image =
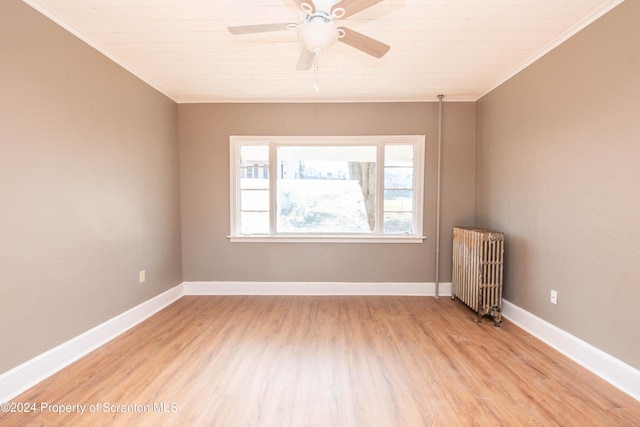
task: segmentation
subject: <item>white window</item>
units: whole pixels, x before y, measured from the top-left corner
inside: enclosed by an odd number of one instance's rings
[[[424,159],[424,135],[403,135],[399,136],[352,136],[306,137],[230,136],[230,172],[231,194],[230,213],[232,241],[355,241],[422,242],[423,171]]]

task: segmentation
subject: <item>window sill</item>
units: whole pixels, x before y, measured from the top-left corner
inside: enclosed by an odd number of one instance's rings
[[[428,237],[424,236],[367,236],[347,235],[347,236],[327,235],[311,236],[289,235],[287,236],[228,236],[230,242],[235,243],[396,243],[406,244],[409,243],[422,243]]]

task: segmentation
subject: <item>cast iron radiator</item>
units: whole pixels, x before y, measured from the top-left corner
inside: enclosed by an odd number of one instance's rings
[[[482,321],[483,316],[487,315],[492,317],[497,327],[501,322],[504,245],[504,233],[468,227],[453,227],[452,282],[452,299],[457,298],[478,313],[478,322]]]

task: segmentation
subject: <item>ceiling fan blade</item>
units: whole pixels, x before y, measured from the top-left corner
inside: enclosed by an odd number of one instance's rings
[[[332,7],[332,12],[337,8],[341,8],[345,10],[345,15],[340,17],[342,19],[346,18],[383,1],[384,0],[342,0]]]
[[[345,32],[344,36],[338,39],[340,41],[379,59],[389,51],[390,46],[386,44],[355,31],[344,27],[339,28]]]
[[[235,35],[256,33],[278,31],[293,29],[298,25],[294,23],[274,23],[272,24],[263,24],[249,25],[228,27],[229,32]]]
[[[310,69],[313,64],[315,54],[304,47],[302,47],[296,67],[296,70],[302,71]]]

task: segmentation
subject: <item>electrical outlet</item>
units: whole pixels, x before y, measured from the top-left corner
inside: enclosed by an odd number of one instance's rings
[[[550,295],[550,302],[557,305],[558,303],[558,295],[556,290],[551,290]]]
[[[144,283],[146,279],[146,274],[145,270],[141,270],[140,272],[139,270],[139,283]]]

